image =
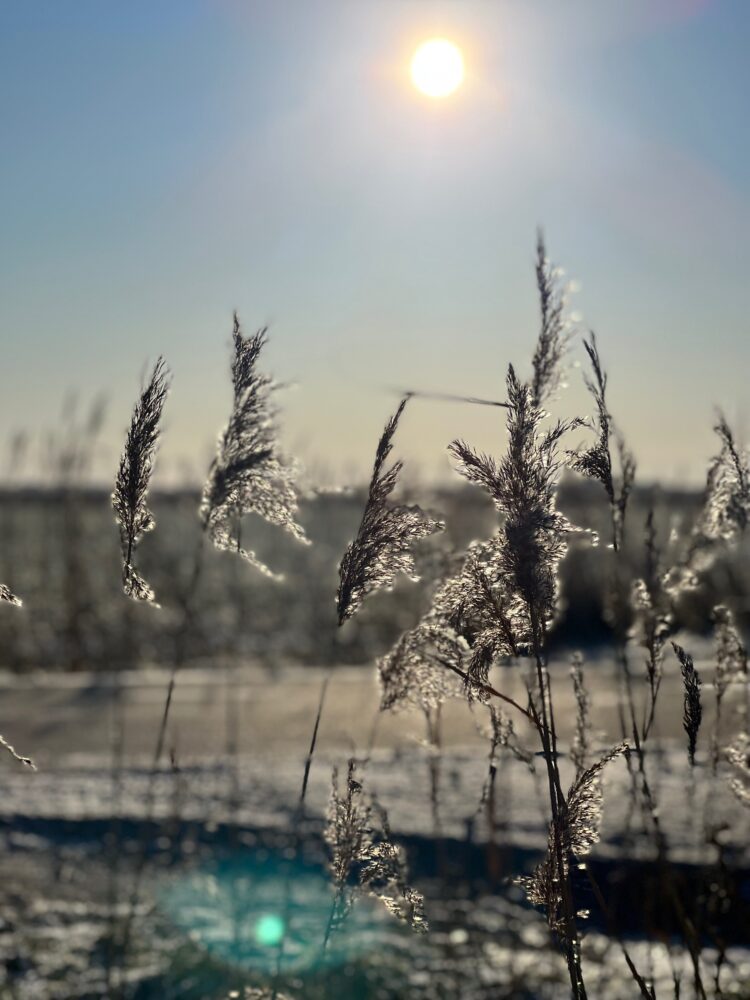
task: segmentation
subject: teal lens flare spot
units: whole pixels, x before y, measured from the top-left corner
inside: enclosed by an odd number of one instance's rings
[[[212,955],[214,960],[264,976],[275,975],[281,950],[284,974],[304,975],[349,964],[398,939],[400,947],[411,931],[391,917],[378,901],[363,895],[323,952],[322,941],[336,893],[328,869],[264,849],[243,850],[234,855],[188,870],[172,872],[160,882],[157,892],[161,910],[176,928]]]
[[[275,914],[265,914],[258,919],[255,925],[255,938],[258,944],[265,947],[271,947],[279,944],[283,937],[284,933],[284,922],[282,918]]]

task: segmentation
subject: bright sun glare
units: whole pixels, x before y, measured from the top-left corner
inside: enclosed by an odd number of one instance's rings
[[[435,98],[445,97],[455,92],[464,80],[464,65],[462,53],[456,45],[446,39],[436,38],[424,42],[418,47],[411,61],[411,74],[414,85],[425,95]]]

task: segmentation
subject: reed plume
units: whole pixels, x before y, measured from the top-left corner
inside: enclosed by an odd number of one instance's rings
[[[390,502],[390,497],[396,487],[403,464],[399,459],[386,469],[386,465],[393,448],[393,439],[408,399],[406,396],[401,402],[395,413],[388,421],[378,444],[365,507],[356,537],[349,545],[340,563],[337,602],[338,621],[340,626],[358,611],[365,599],[375,591],[392,586],[397,575],[402,573],[416,580],[414,556],[412,550],[415,543],[444,527],[442,523],[434,519],[416,505],[409,506]]]
[[[745,806],[750,807],[750,737],[743,733],[729,746],[724,750],[723,755],[730,767],[729,786],[739,801]]]
[[[0,584],[0,603],[7,603],[13,606],[20,607],[22,606],[22,600],[16,595],[4,584]]]
[[[577,776],[567,795],[567,809],[561,812],[557,827],[554,820],[550,825],[546,857],[530,876],[519,879],[531,903],[543,907],[550,927],[558,933],[565,934],[565,923],[562,911],[561,883],[569,877],[572,866],[577,860],[589,854],[599,838],[603,799],[601,785],[603,770],[608,763],[629,751],[628,742],[622,742],[608,751],[605,755]],[[562,872],[560,868],[560,857],[562,861]]]
[[[444,615],[468,651],[463,663],[459,663],[466,671],[466,693],[470,699],[486,700],[490,668],[497,659],[504,656],[517,656],[526,649],[529,641],[528,619],[523,599],[508,586],[502,575],[505,553],[505,540],[503,534],[497,534],[485,542],[474,543],[469,549],[461,571],[451,580],[447,582],[440,597]]]
[[[381,688],[381,711],[398,710],[407,707],[418,707],[426,712],[434,710],[448,698],[457,697],[461,692],[461,686],[456,675],[452,675],[438,664],[440,658],[461,664],[465,651],[459,640],[447,629],[443,628],[428,615],[415,628],[403,634],[388,654],[378,659],[377,667]]]
[[[296,468],[283,457],[278,438],[276,413],[270,398],[277,387],[273,379],[258,370],[258,360],[267,338],[266,328],[247,338],[243,335],[236,312],[233,321],[234,354],[231,369],[233,392],[233,404],[228,423],[220,437],[216,455],[212,462],[203,493],[200,512],[203,526],[217,549],[236,551],[266,576],[277,577],[252,551],[242,548],[232,528],[244,514],[256,513],[269,523],[284,529],[299,541],[308,543],[304,530],[297,521],[298,495],[295,483]]]
[[[590,361],[593,377],[584,376],[585,384],[596,405],[597,415],[592,425],[597,435],[597,441],[588,449],[570,452],[571,467],[582,475],[599,481],[605,489],[610,508],[612,523],[613,546],[616,552],[621,548],[627,505],[634,482],[636,468],[633,456],[616,430],[606,402],[607,376],[602,365],[593,331],[588,342],[584,340],[584,346]],[[616,439],[621,474],[616,478],[613,467],[611,441],[612,437]]]
[[[720,759],[720,744],[722,733],[722,712],[724,696],[732,683],[744,683],[745,693],[741,706],[745,728],[747,724],[747,704],[748,652],[741,638],[730,609],[722,604],[713,608],[715,656],[714,686],[716,705],[716,712],[711,742],[711,755],[714,774],[717,770]]]
[[[663,675],[664,648],[674,626],[674,617],[669,593],[665,584],[665,576],[661,567],[661,554],[657,542],[653,508],[647,514],[645,530],[645,565],[644,576],[633,583],[630,602],[633,619],[632,635],[638,642],[645,652],[645,663],[649,688],[649,706],[643,727],[642,740],[647,738],[654,720],[657,699]]]
[[[686,541],[682,555],[667,577],[666,586],[675,601],[684,591],[696,587],[700,575],[713,564],[722,544],[729,543],[745,533],[750,515],[750,467],[747,454],[739,449],[731,429],[723,414],[719,412],[714,429],[720,444],[719,452],[711,459],[706,478],[701,511]]]
[[[688,753],[690,764],[694,767],[698,733],[700,728],[702,719],[701,688],[700,677],[695,669],[692,657],[678,643],[672,642],[673,649],[681,667],[684,693],[683,726],[688,738]]]
[[[153,529],[155,522],[147,503],[148,490],[153,470],[155,453],[160,433],[160,421],[169,386],[169,376],[164,360],[158,358],[148,383],[135,406],[116,478],[112,504],[120,531],[123,565],[123,586],[125,594],[134,600],[155,603],[154,591],[135,568],[134,559],[136,548],[143,534]]]
[[[484,580],[491,580],[508,625],[517,633],[516,648],[529,642],[536,625],[542,626],[554,617],[556,602],[558,566],[566,550],[568,533],[574,529],[569,520],[556,509],[556,487],[561,464],[558,454],[559,441],[578,421],[558,422],[544,432],[540,426],[544,413],[534,401],[534,393],[529,385],[521,383],[510,365],[506,382],[509,405],[507,420],[509,442],[507,452],[499,462],[474,450],[462,440],[453,441],[448,450],[456,460],[458,471],[469,481],[480,485],[488,492],[499,512],[505,516],[499,535],[483,552],[489,565]],[[476,576],[477,607],[481,606],[484,581]]]
[[[535,269],[541,316],[541,326],[532,360],[531,392],[534,405],[541,408],[555,392],[560,384],[562,372],[562,361],[571,337],[571,324],[566,313],[566,289],[561,280],[561,271],[552,264],[547,256],[543,232],[538,230]]]
[[[715,689],[717,704],[717,714],[725,694],[730,684],[747,678],[748,670],[748,652],[740,636],[731,610],[722,604],[713,608],[713,617],[715,624],[715,646],[716,654]]]
[[[750,516],[750,472],[747,455],[739,450],[732,431],[723,414],[719,412],[717,422],[714,429],[720,441],[720,452],[713,460],[709,470],[707,496],[700,524],[704,537],[709,540],[718,539],[727,540],[745,532]]]
[[[572,658],[571,667],[571,675],[576,703],[576,722],[575,733],[570,753],[571,758],[576,768],[576,778],[579,778],[586,768],[586,764],[591,748],[591,721],[590,716],[591,700],[585,685],[583,673],[583,656],[579,653],[575,653]]]
[[[365,891],[380,900],[391,914],[408,923],[416,932],[425,932],[427,928],[422,895],[407,884],[401,855],[392,841],[386,811],[365,791],[357,776],[357,762],[351,757],[348,765],[345,791],[340,790],[337,767],[333,769],[332,784],[325,838],[331,852],[330,869],[334,885],[334,898],[324,938],[324,949],[332,934],[344,921],[352,909],[357,891]]]

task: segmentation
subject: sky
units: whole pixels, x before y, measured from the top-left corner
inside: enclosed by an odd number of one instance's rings
[[[146,365],[163,353],[174,373],[158,467],[163,482],[201,477],[228,411],[232,310],[237,309],[246,332],[270,325],[266,365],[283,383],[284,442],[322,482],[363,477],[399,387],[501,398],[508,362],[526,374],[538,327],[533,265],[536,227],[543,226],[550,255],[578,287],[570,302],[584,329],[594,328],[609,376],[611,411],[638,459],[641,480],[698,483],[715,448],[711,430],[717,405],[747,437],[748,324],[746,246],[750,223],[749,5],[743,0],[576,0],[552,5],[548,0],[244,0],[130,0],[126,5],[89,0],[0,0],[0,402],[5,433],[26,429],[37,441],[57,425],[72,393],[83,408],[102,393],[108,408],[95,474],[111,475]],[[504,448],[502,410],[414,399],[396,441],[413,478],[450,477],[446,445],[457,435],[496,454]],[[451,98],[433,101],[412,87],[408,65],[418,43],[433,36],[447,37],[463,49],[467,81]],[[575,343],[555,410],[564,416],[592,410],[582,386],[581,344]]]

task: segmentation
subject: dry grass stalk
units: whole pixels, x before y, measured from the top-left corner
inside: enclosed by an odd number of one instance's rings
[[[739,801],[744,805],[750,807],[750,737],[742,733],[730,746],[726,747],[723,753],[724,758],[730,767],[729,786]]]
[[[488,772],[485,779],[480,797],[477,813],[482,812],[493,797],[497,768],[501,750],[508,750],[515,759],[528,767],[532,774],[535,773],[535,759],[533,753],[525,748],[518,740],[512,719],[507,716],[505,712],[491,704],[487,706],[490,716],[490,726],[480,728],[480,733],[487,738],[489,743],[488,760]]]
[[[545,658],[546,631],[556,612],[559,564],[566,551],[568,535],[575,528],[556,508],[557,486],[562,463],[559,457],[560,440],[581,421],[558,422],[545,431],[541,425],[545,415],[540,403],[553,383],[550,371],[538,359],[561,356],[544,342],[544,324],[533,367],[536,385],[521,383],[510,365],[506,382],[508,401],[508,448],[500,462],[474,451],[462,441],[454,441],[449,450],[458,461],[458,470],[470,481],[482,486],[490,495],[503,519],[498,535],[482,546],[482,576],[474,575],[474,587],[457,594],[457,613],[466,603],[466,593],[471,594],[471,606],[484,618],[485,628],[471,623],[467,643],[478,635],[496,635],[500,643],[479,645],[480,658],[472,683],[486,692],[489,666],[504,642],[516,652],[531,653],[536,669],[536,691],[529,687],[529,711],[523,713],[532,719],[540,735],[547,772],[552,819],[550,827],[557,879],[556,923],[564,946],[573,997],[577,1000],[586,1000],[571,883],[564,855],[563,832],[567,805],[560,781],[554,716]]]
[[[710,467],[708,477],[707,499],[700,525],[706,539],[730,539],[746,530],[750,516],[750,472],[747,455],[741,452],[735,441],[733,433],[724,415],[720,412],[714,429],[720,440],[721,448]]]
[[[597,434],[597,441],[588,449],[570,453],[571,467],[576,471],[603,484],[609,502],[612,521],[613,547],[617,552],[621,547],[627,506],[635,477],[635,461],[621,436],[617,434],[606,400],[607,375],[602,366],[595,337],[592,331],[589,341],[583,343],[591,364],[593,378],[585,377],[586,386],[596,405],[597,415],[592,425]],[[611,440],[614,435],[616,439],[619,459],[620,473],[616,481],[611,452]]]
[[[572,866],[577,860],[589,854],[599,838],[599,829],[602,813],[602,800],[601,779],[604,768],[611,761],[629,750],[628,744],[624,742],[614,747],[595,763],[581,773],[570,787],[567,797],[567,808],[561,815],[557,829],[554,822],[550,825],[547,855],[530,876],[519,880],[531,902],[544,908],[550,927],[564,936],[566,932],[562,904],[561,883],[568,877]],[[560,854],[562,854],[562,872],[560,868]],[[558,848],[558,843],[562,844],[562,852]]]
[[[731,684],[742,683],[746,693],[741,703],[741,709],[745,730],[747,725],[748,692],[747,688],[748,672],[748,652],[741,638],[730,609],[722,604],[713,608],[715,655],[716,668],[714,678],[714,687],[716,703],[716,712],[711,740],[711,759],[713,771],[717,772],[721,755],[720,746],[722,734],[723,708],[724,697]]]
[[[663,574],[660,564],[660,552],[656,538],[653,509],[649,509],[646,522],[645,543],[645,570],[643,578],[635,581],[631,593],[631,606],[634,622],[632,633],[646,653],[645,662],[649,687],[649,703],[642,731],[642,742],[647,739],[654,720],[657,699],[662,680],[665,645],[673,627],[674,618],[669,595],[665,587]]]
[[[745,532],[750,516],[750,467],[747,454],[741,451],[736,443],[733,432],[721,411],[714,429],[719,439],[721,449],[709,464],[701,511],[688,537],[681,557],[667,577],[667,588],[675,601],[685,590],[696,588],[701,574],[710,568],[724,544],[734,541]]]
[[[340,563],[337,602],[339,626],[354,615],[368,596],[377,590],[391,587],[397,575],[402,573],[416,580],[413,547],[418,541],[443,528],[443,524],[431,517],[416,505],[409,506],[391,503],[390,497],[396,486],[403,463],[397,460],[387,469],[386,465],[393,448],[393,438],[407,402],[406,397],[388,422],[378,443],[366,504],[356,538],[349,545]]]
[[[716,657],[715,688],[718,716],[725,693],[731,684],[746,679],[748,672],[748,652],[740,636],[731,611],[728,607],[721,605],[713,608],[713,617],[715,624],[714,634]]]
[[[284,529],[299,541],[307,542],[304,531],[297,521],[298,495],[295,483],[295,465],[286,461],[279,445],[275,411],[270,400],[277,386],[272,379],[258,370],[258,359],[265,344],[267,331],[263,329],[248,338],[243,335],[236,312],[233,323],[234,354],[232,363],[233,405],[228,423],[220,437],[217,452],[210,468],[201,503],[201,518],[204,527],[216,548],[237,552],[265,575],[276,576],[254,553],[241,547],[233,528],[245,514],[256,513],[269,523]]]
[[[695,755],[698,735],[702,719],[701,688],[700,677],[695,669],[692,657],[678,643],[672,642],[673,648],[681,667],[684,692],[683,726],[688,738],[688,754],[691,765],[695,766]]]
[[[28,767],[32,770],[36,771],[37,769],[36,765],[32,758],[23,756],[17,753],[14,747],[0,734],[0,747],[4,749],[17,761]]]
[[[389,653],[378,659],[377,666],[381,689],[381,711],[396,711],[408,707],[417,707],[427,712],[436,708],[449,698],[458,697],[461,692],[461,686],[455,674],[451,674],[439,665],[438,658],[443,657],[461,662],[465,652],[461,644],[449,631],[427,617],[415,628],[403,634]]]
[[[160,432],[160,421],[169,386],[168,374],[163,358],[158,358],[148,383],[135,406],[116,478],[112,504],[120,531],[123,565],[123,585],[125,594],[135,600],[154,603],[154,592],[134,566],[135,550],[143,534],[153,529],[155,522],[146,502],[153,469],[154,458]]]
[[[590,714],[591,700],[585,685],[583,673],[583,656],[579,653],[574,653],[571,664],[571,675],[576,703],[576,722],[575,733],[570,753],[573,762],[576,768],[576,779],[586,770],[586,765],[591,749],[591,723]]]
[[[462,581],[456,581],[454,623],[475,654],[467,676],[472,686],[489,693],[488,671],[495,657],[503,652],[531,653],[536,669],[536,690],[529,686],[529,709],[522,712],[533,721],[541,740],[547,772],[552,819],[550,828],[558,878],[555,922],[564,945],[573,996],[578,1000],[586,1000],[570,877],[564,857],[563,831],[567,805],[560,781],[555,724],[544,651],[548,626],[556,613],[559,564],[566,551],[573,525],[556,509],[557,486],[562,464],[559,455],[560,443],[568,431],[580,425],[580,421],[558,422],[546,430],[541,425],[546,415],[540,405],[555,388],[562,351],[553,333],[562,311],[551,300],[540,263],[538,277],[543,323],[534,357],[532,383],[521,383],[511,365],[507,375],[508,449],[500,461],[476,452],[462,441],[454,441],[448,449],[457,460],[459,473],[488,491],[503,519],[497,535],[474,550],[475,560],[468,559]],[[544,252],[538,251],[539,264]]]
[[[346,787],[342,792],[339,787],[338,768],[333,768],[332,787],[325,838],[331,852],[330,868],[334,886],[334,898],[322,946],[326,948],[331,935],[343,922],[351,911],[357,891],[365,891],[380,900],[391,914],[408,923],[417,932],[427,931],[422,895],[407,884],[401,855],[392,841],[386,813],[364,789],[357,776],[357,763],[352,757],[348,763]]]
[[[448,699],[461,696],[463,689],[457,674],[446,670],[444,664],[448,663],[458,668],[464,668],[470,655],[468,645],[457,632],[452,618],[453,602],[450,595],[456,566],[461,564],[453,554],[445,556],[448,568],[434,585],[430,606],[415,627],[403,634],[388,653],[378,659],[377,666],[381,690],[381,711],[398,711],[406,707],[416,707],[425,712],[435,709]]]
[[[562,361],[571,337],[571,324],[566,313],[566,289],[561,282],[562,272],[551,263],[547,256],[543,234],[540,229],[537,236],[536,259],[536,281],[541,313],[541,326],[532,360],[531,392],[534,405],[540,408],[544,406],[560,385],[562,373]]]

